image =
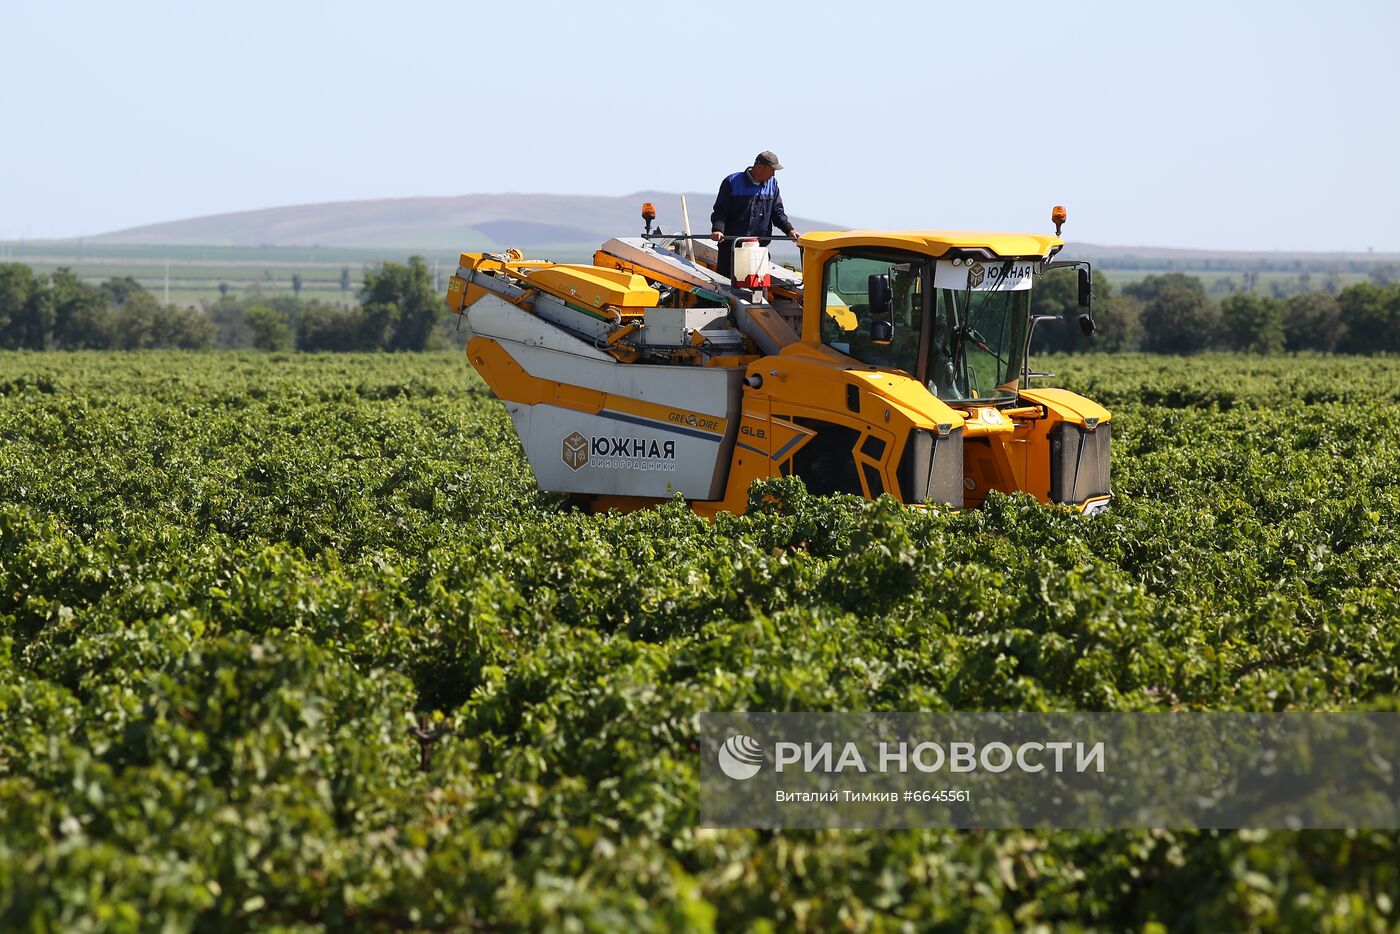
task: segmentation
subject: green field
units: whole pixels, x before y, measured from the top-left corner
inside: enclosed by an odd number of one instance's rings
[[[222,283],[233,297],[294,295],[293,274],[302,277],[301,297],[339,304],[356,301],[365,269],[386,261],[404,262],[407,252],[364,248],[228,247],[67,244],[46,243],[27,245],[7,243],[0,252],[0,262],[21,262],[42,274],[67,265],[85,281],[96,284],[113,277],[132,277],[161,300],[168,300],[178,304],[201,304],[218,300]],[[420,250],[430,268],[435,268],[443,292],[448,278],[457,268],[458,252]],[[535,249],[530,253],[563,262],[591,260],[592,252],[570,247],[561,250]],[[342,269],[349,269],[349,290],[341,289]]]
[[[0,354],[0,904],[0,930],[484,929],[669,930],[1395,930],[1400,879],[1400,835],[1393,832],[714,831],[697,828],[696,713],[731,710],[1400,710],[1400,359],[1090,356],[1047,360],[1060,382],[1112,408],[1116,503],[1094,519],[996,494],[983,511],[949,514],[845,498],[813,499],[794,480],[771,483],[746,516],[704,523],[679,504],[629,515],[588,516],[535,489],[507,414],[458,354],[344,356],[169,353]]]

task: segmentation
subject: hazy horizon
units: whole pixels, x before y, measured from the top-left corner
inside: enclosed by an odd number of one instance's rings
[[[855,227],[1042,229],[1052,203],[1069,206],[1067,237],[1089,243],[1212,250],[1350,252],[1399,251],[1400,184],[1393,175],[1398,135],[1386,89],[1400,88],[1400,64],[1388,48],[1400,7],[1354,1],[1329,8],[1182,4],[1154,9],[1095,3],[1062,11],[1017,4],[993,16],[968,8],[870,3],[859,8],[774,2],[761,8],[618,4],[606,19],[563,4],[534,4],[509,22],[446,3],[405,4],[391,17],[381,7],[351,2],[326,13],[257,1],[232,10],[139,1],[121,8],[86,2],[10,10],[11,43],[0,69],[14,134],[0,156],[0,240],[70,238],[211,215],[331,202],[491,193],[621,196],[640,191],[709,191],[764,147],[778,152],[786,167],[778,178],[790,213]],[[708,204],[690,207],[692,224],[704,224]]]
[[[426,196],[278,206],[160,222],[72,238],[0,240],[7,247],[53,244],[71,249],[79,246],[119,248],[125,245],[140,248],[167,246],[178,249],[193,247],[222,248],[318,249],[333,252],[346,249],[480,249],[468,242],[474,225],[466,220],[455,228],[468,237],[454,236],[441,243],[399,235],[389,244],[377,239],[338,242],[326,237],[310,237],[335,221],[334,211],[318,216],[328,209],[432,200],[534,198],[582,199],[609,198],[544,192],[497,192],[450,196]],[[1392,262],[1400,258],[1400,251],[1364,250],[1265,250],[1176,247],[1142,243],[1098,243],[1071,236],[1065,231],[1066,242],[1074,249],[1092,251],[1096,256],[1132,256],[1139,250],[1142,256],[1183,256],[1199,251],[1204,257],[1225,258],[1255,254],[1265,257],[1324,257]],[[625,205],[627,219],[620,219],[618,210],[599,212],[590,220],[607,224],[577,241],[590,249],[611,236],[627,236],[633,232],[632,199],[644,197],[654,199],[693,193],[643,191],[615,197]],[[278,225],[297,227],[304,235],[294,242],[275,235],[246,236],[247,230],[234,221],[260,215],[276,215]],[[679,205],[658,202],[658,227],[670,230],[680,226]],[[823,224],[798,216],[793,220],[806,230],[851,229],[848,225]],[[214,229],[238,242],[221,242],[212,235],[207,225],[220,220],[230,225]],[[1049,221],[1042,219],[1042,223],[1027,225],[1027,229],[1049,231]],[[518,212],[524,226],[535,224],[524,210]],[[521,243],[509,238],[514,245],[536,246],[538,238]],[[167,230],[169,235],[157,238],[149,232]],[[698,215],[692,207],[692,223]],[[199,236],[191,237],[191,227]]]

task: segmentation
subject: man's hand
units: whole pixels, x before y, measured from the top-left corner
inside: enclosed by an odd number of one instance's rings
[[[795,241],[803,235],[799,231],[791,230],[788,234]]]
[[[722,241],[724,238],[724,233],[721,231],[712,231],[710,236],[712,240],[717,241]]]

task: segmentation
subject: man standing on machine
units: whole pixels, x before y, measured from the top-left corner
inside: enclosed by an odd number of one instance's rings
[[[718,241],[718,273],[728,277],[732,276],[734,237],[768,237],[775,227],[788,236],[798,237],[785,212],[780,193],[774,175],[783,167],[773,151],[763,151],[757,155],[751,167],[727,176],[721,183],[711,216],[712,240]],[[763,239],[762,245],[767,246],[769,240]]]

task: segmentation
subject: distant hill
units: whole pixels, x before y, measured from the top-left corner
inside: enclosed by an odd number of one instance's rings
[[[448,260],[460,251],[496,250],[513,246],[564,261],[587,259],[606,238],[641,233],[640,205],[647,200],[658,206],[658,225],[670,233],[682,230],[679,193],[645,191],[618,197],[511,193],[384,199],[288,206],[192,218],[137,227],[70,241],[32,241],[16,253],[13,243],[4,245],[4,255],[35,257],[60,265],[72,254],[80,260],[99,257],[186,258],[226,261],[276,262],[268,252],[321,249],[305,260],[340,263],[415,252]],[[1107,271],[1142,273],[1173,270],[1211,275],[1250,270],[1285,275],[1338,272],[1362,277],[1377,264],[1400,264],[1400,253],[1231,251],[1107,245],[1070,241],[1061,256],[1091,260]],[[693,233],[706,232],[713,194],[689,193],[687,199]],[[793,221],[801,231],[845,229],[845,225],[795,215]]]
[[[490,194],[369,200],[282,207],[201,217],[142,226],[86,238],[89,244],[326,247],[473,250],[508,247],[579,247],[591,250],[610,237],[642,232],[641,203],[649,200],[657,205],[659,225],[668,232],[682,230],[680,194],[650,191],[617,197],[529,194]],[[686,194],[693,233],[706,232],[714,194]],[[799,230],[844,229],[842,225],[793,216]]]

